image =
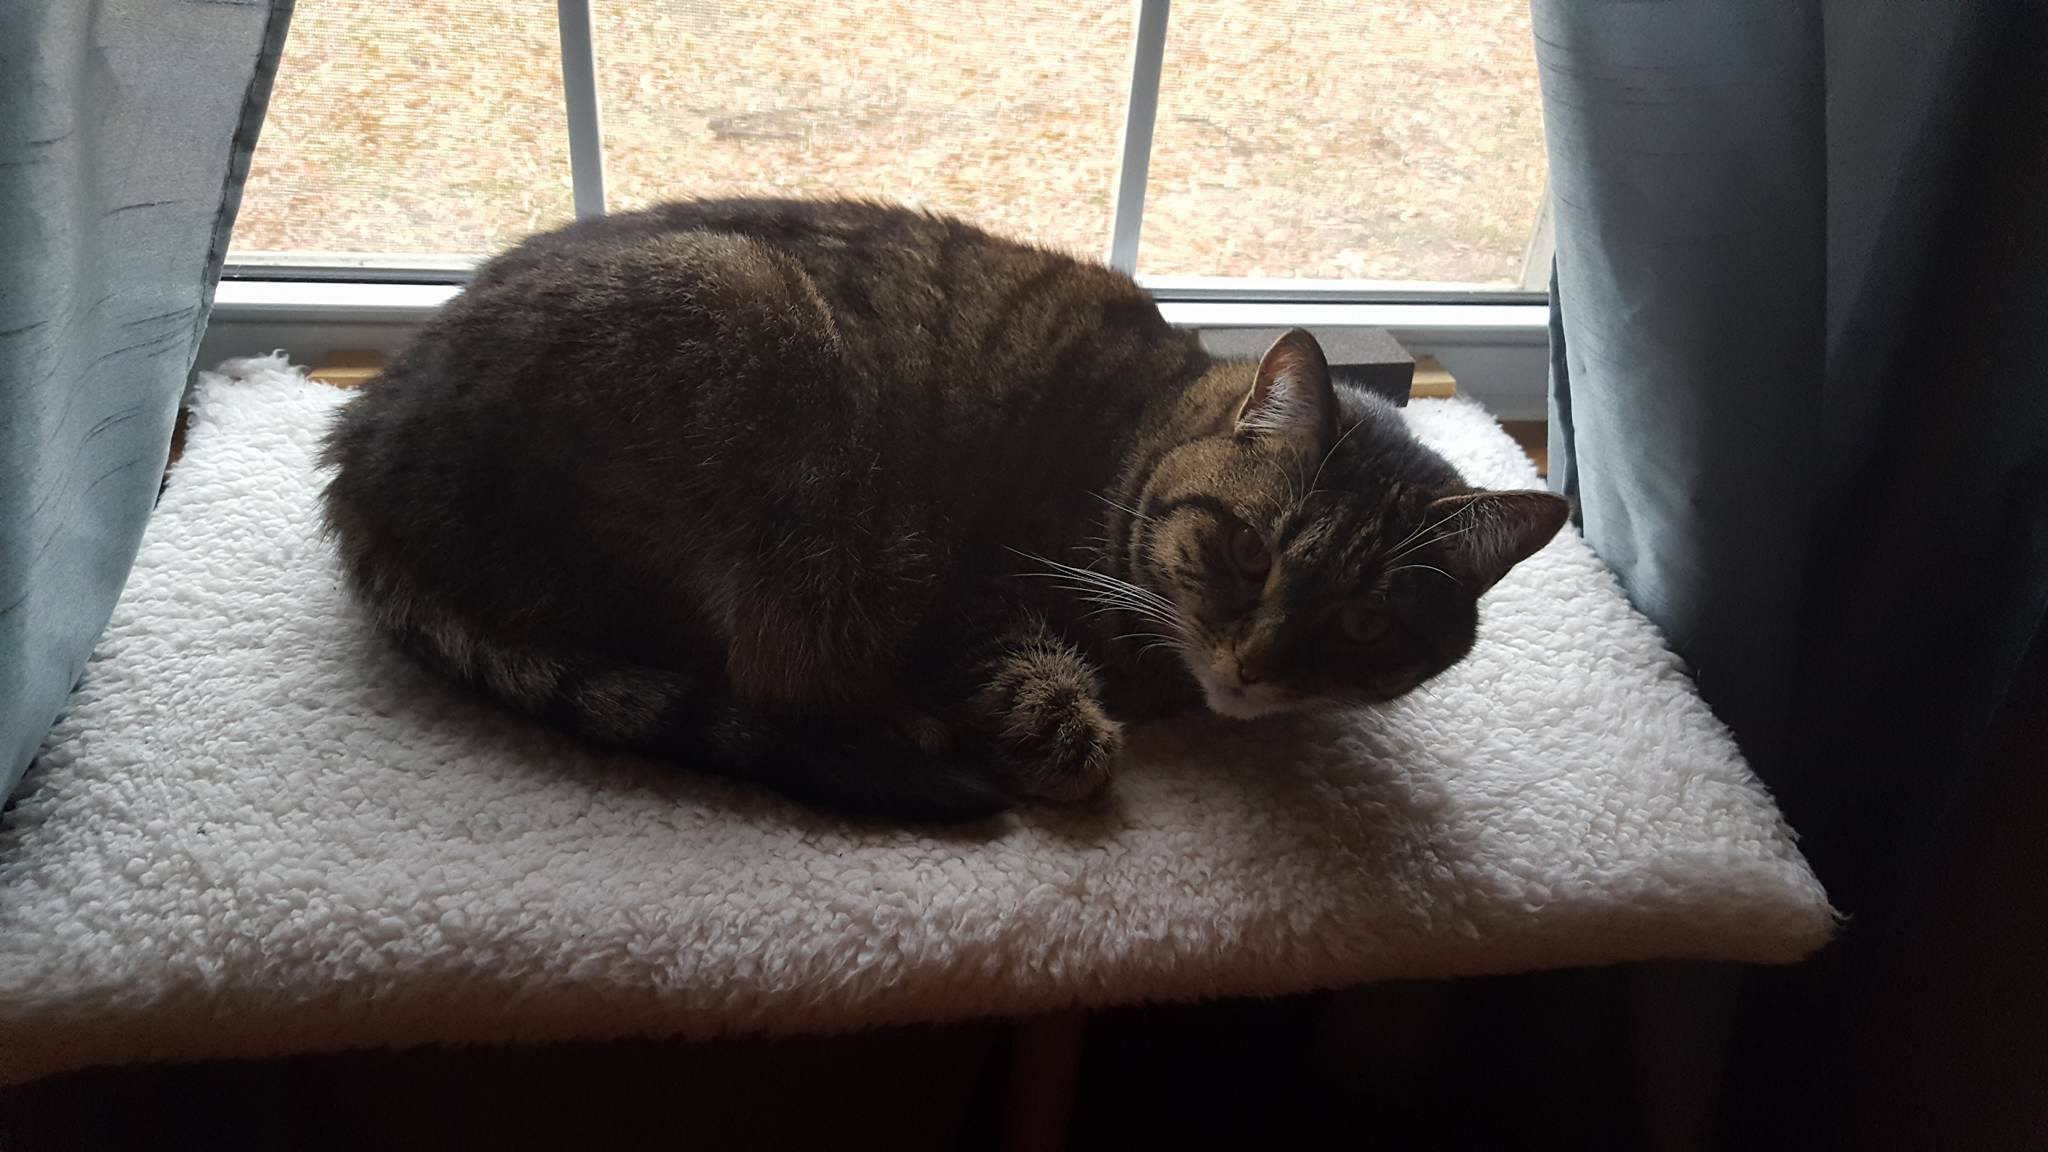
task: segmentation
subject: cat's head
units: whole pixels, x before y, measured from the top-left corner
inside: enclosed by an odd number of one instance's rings
[[[1325,702],[1373,703],[1397,697],[1453,665],[1473,646],[1479,596],[1551,539],[1567,518],[1567,501],[1546,491],[1476,491],[1446,461],[1414,439],[1397,409],[1362,391],[1333,385],[1325,358],[1312,335],[1297,329],[1280,338],[1257,364],[1218,365],[1204,384],[1243,395],[1226,430],[1189,438],[1168,450],[1144,481],[1126,555],[1136,582],[1174,605],[1179,651],[1215,713],[1245,718]]]

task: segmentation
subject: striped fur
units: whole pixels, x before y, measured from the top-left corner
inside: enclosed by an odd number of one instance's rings
[[[847,812],[943,818],[984,816],[1014,797],[1075,801],[1105,786],[1121,742],[1118,717],[1201,705],[1230,714],[1399,694],[1469,648],[1478,592],[1555,529],[1551,496],[1498,504],[1410,439],[1397,415],[1332,384],[1312,337],[1292,333],[1262,363],[1213,362],[1125,275],[935,216],[867,203],[738,200],[671,204],[536,236],[495,258],[337,418],[325,444],[326,514],[352,585],[383,628],[448,676],[591,738],[754,780]],[[1378,648],[1330,639],[1368,603],[1398,623]],[[1477,503],[1430,523],[1453,497]]]

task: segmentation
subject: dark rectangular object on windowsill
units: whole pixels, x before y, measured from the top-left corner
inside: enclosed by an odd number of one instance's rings
[[[1321,345],[1330,364],[1333,379],[1372,391],[1399,405],[1406,405],[1414,379],[1415,361],[1385,329],[1353,327],[1313,327],[1309,329]],[[1199,333],[1203,346],[1213,357],[1258,359],[1285,330],[1278,328],[1203,328]]]

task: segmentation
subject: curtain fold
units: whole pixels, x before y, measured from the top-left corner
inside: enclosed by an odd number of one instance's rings
[[[2048,611],[2048,7],[2000,0],[1949,6],[1806,0],[1764,6],[1535,2],[1533,14],[1554,188],[1552,480],[1577,501],[1586,536],[1664,629],[1776,794],[1837,905],[1850,915],[1843,939],[1814,965],[1752,979],[1742,995],[1728,1108],[1805,1128],[1818,1141],[1848,1061],[1833,1039],[1866,1011],[1873,959],[1912,932],[1925,891],[1926,861],[1972,831],[1957,813],[1991,723]],[[1793,1128],[1758,1127],[1746,1136],[1792,1140]],[[2039,877],[1987,877],[1994,884],[2038,884]]]
[[[0,798],[18,781],[78,677],[121,589],[159,485],[177,407],[204,325],[289,20],[291,0],[14,0],[0,8]]]
[[[1787,680],[1795,655],[1821,420],[1826,217],[1820,21],[1811,5],[1536,4],[1533,18],[1544,97],[1557,253],[1555,301],[1561,324],[1554,347],[1552,458],[1559,485],[1577,503],[1584,533],[1690,663],[1704,693],[1758,761],[1788,736]]]

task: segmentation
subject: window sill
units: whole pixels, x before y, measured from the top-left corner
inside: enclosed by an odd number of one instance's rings
[[[1171,287],[1161,284],[1161,311],[1171,323],[1192,327],[1359,326],[1385,328],[1414,355],[1435,357],[1456,377],[1460,393],[1475,398],[1504,420],[1543,419],[1547,371],[1547,306],[1518,298],[1457,303],[1412,303],[1291,299],[1173,299]],[[339,349],[392,353],[436,309],[461,290],[459,285],[297,280],[222,280],[197,362],[206,367],[227,358],[285,349],[297,362],[312,363]]]

